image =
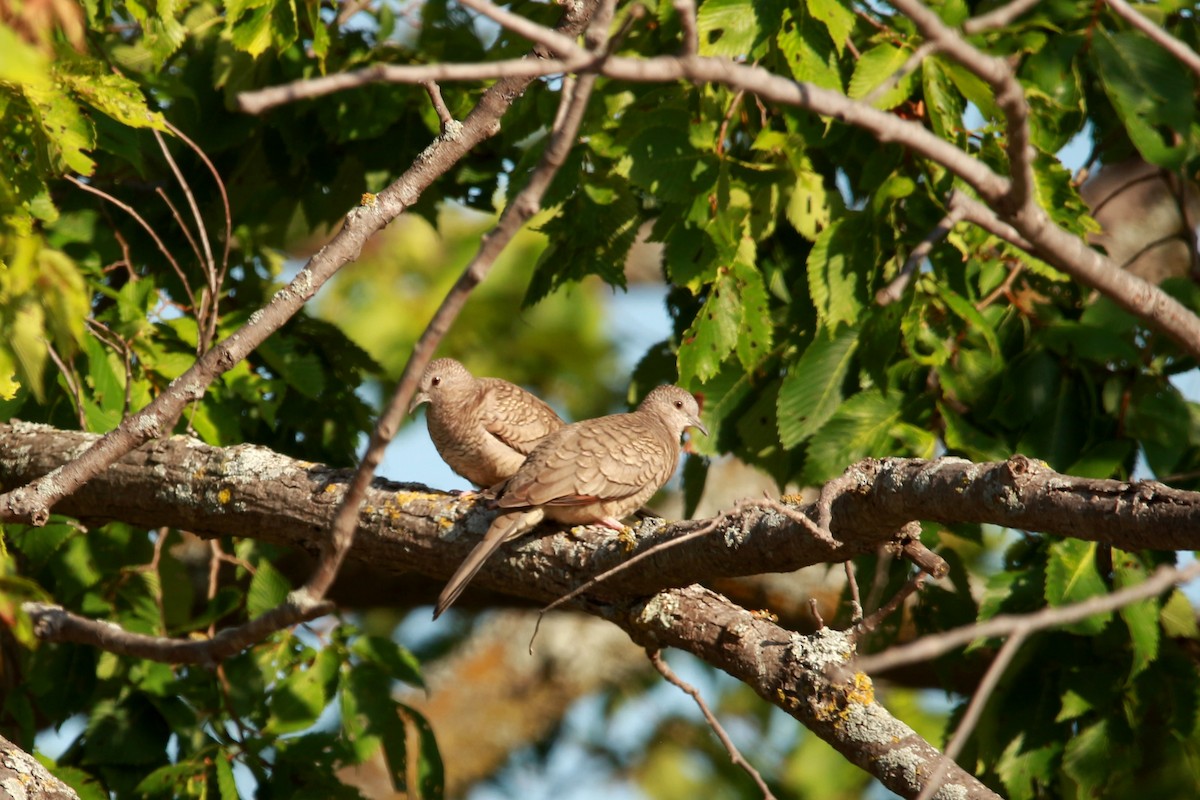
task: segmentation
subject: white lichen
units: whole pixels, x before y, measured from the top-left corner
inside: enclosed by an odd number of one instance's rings
[[[674,620],[679,614],[679,601],[677,596],[670,592],[660,592],[648,600],[643,606],[638,616],[639,623],[646,626],[655,625],[666,630],[670,629]]]

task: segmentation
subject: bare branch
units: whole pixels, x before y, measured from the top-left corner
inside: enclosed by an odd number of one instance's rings
[[[993,210],[961,191],[956,190],[951,193],[948,202],[948,208],[964,221],[970,222],[982,228],[986,231],[1028,252],[1035,252],[1035,246],[1027,240],[1012,226],[1000,219]]]
[[[1166,50],[1196,74],[1200,76],[1200,56],[1185,43],[1173,36],[1138,12],[1124,0],[1106,0],[1109,7],[1119,16]]]
[[[59,355],[53,344],[46,341],[48,354],[62,375],[74,401],[80,430],[87,430],[88,427],[85,412],[82,395],[79,384],[72,371]]]
[[[956,224],[962,220],[966,212],[960,207],[952,206],[946,215],[922,241],[913,249],[897,277],[885,287],[876,293],[875,300],[878,305],[885,306],[899,300],[916,270],[932,251],[934,246],[949,234]]]
[[[953,736],[945,748],[946,760],[936,765],[928,780],[915,800],[930,800],[941,786],[947,763],[956,760],[970,734],[975,728],[987,703],[998,684],[1000,678],[1027,636],[1024,631],[1016,631],[1004,644],[981,680]]]
[[[688,56],[698,54],[698,38],[696,16],[696,7],[695,0],[672,0],[673,8],[679,16],[683,40],[681,55]]]
[[[429,80],[422,83],[426,90],[433,106],[439,118],[441,127],[441,131],[444,135],[456,122],[451,113],[447,107],[441,94],[440,87],[436,81]]]
[[[323,597],[335,579],[341,564],[353,541],[360,505],[386,448],[395,435],[415,393],[420,376],[442,338],[457,317],[471,292],[486,276],[496,259],[529,218],[540,210],[540,201],[573,145],[596,79],[595,74],[579,78],[573,94],[563,97],[562,102],[568,109],[563,116],[561,127],[553,132],[539,162],[526,186],[505,209],[493,230],[485,237],[478,251],[449,292],[416,343],[387,408],[380,416],[354,477],[332,522],[330,535],[323,548],[320,563],[306,585],[315,597]],[[611,18],[612,0],[600,6],[591,29],[606,31]]]
[[[852,630],[856,639],[864,633],[876,630],[883,621],[898,609],[903,602],[913,593],[921,588],[928,576],[924,571],[919,571],[909,579],[903,587],[886,603],[869,616],[859,621]]]
[[[376,204],[350,211],[342,230],[299,271],[294,279],[236,331],[211,349],[145,408],[124,418],[118,428],[94,443],[85,454],[31,484],[0,494],[0,520],[45,524],[51,508],[137,446],[170,430],[187,404],[203,396],[206,387],[222,373],[234,366],[300,309],[340,267],[356,258],[367,240],[418,200],[423,190],[456,163],[472,147],[497,132],[499,119],[529,83],[529,79],[515,78],[492,84],[455,135],[440,137],[392,184],[377,196]],[[594,5],[585,1],[566,10],[560,28],[574,32],[582,30]],[[89,191],[97,191],[78,182]]]
[[[1004,198],[988,199],[999,204],[1002,213],[1011,214],[1027,213],[1034,204],[1033,150],[1028,118],[1029,111],[1022,88],[1008,63],[1002,59],[989,56],[972,46],[956,32],[944,24],[937,14],[916,0],[896,0],[891,5],[911,18],[921,33],[929,40],[935,43],[939,51],[954,59],[986,81],[995,93],[997,103],[1006,116],[1006,148],[1009,156],[1011,188]]]
[[[1108,594],[1095,596],[1074,604],[1046,608],[1028,615],[999,615],[987,621],[924,637],[916,641],[876,654],[860,657],[857,667],[865,672],[885,671],[902,665],[931,660],[975,640],[1001,636],[1028,635],[1039,630],[1074,623],[1096,614],[1115,610],[1137,601],[1160,594],[1174,585],[1200,576],[1200,562],[1194,562],[1183,568],[1162,566],[1141,583]]]
[[[163,255],[179,277],[190,304],[194,308],[196,304],[195,297],[186,276],[178,263],[157,234],[134,208],[109,194],[73,176],[69,175],[65,178],[84,190],[101,197],[124,211],[134,218],[151,237]]]
[[[81,617],[55,605],[32,602],[22,603],[22,609],[31,617],[35,634],[44,641],[82,643],[118,654],[177,664],[186,663],[212,665],[239,652],[278,630],[331,613],[335,610],[333,603],[315,600],[302,590],[292,591],[283,604],[240,626],[224,629],[208,640],[172,639],[129,632],[114,623]]]
[[[1014,0],[1008,4],[966,21],[963,25],[963,32],[970,35],[1004,27],[1037,5],[1042,0]]]
[[[668,681],[693,698],[711,729],[721,742],[734,765],[740,767],[752,778],[759,788],[765,800],[775,800],[775,797],[760,773],[744,758],[696,688],[679,678],[665,662],[660,651],[656,649],[647,649],[647,655],[655,669]]]

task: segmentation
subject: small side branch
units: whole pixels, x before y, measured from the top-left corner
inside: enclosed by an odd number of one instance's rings
[[[82,617],[56,605],[32,602],[23,603],[22,609],[30,616],[35,634],[43,641],[81,643],[114,653],[168,663],[213,665],[262,640],[273,632],[332,613],[334,606],[332,602],[316,600],[302,590],[291,592],[287,600],[276,608],[242,625],[222,630],[210,639],[202,641],[151,636],[127,631],[114,623]]]
[[[679,678],[665,662],[659,650],[647,649],[649,660],[658,672],[668,681],[693,698],[710,727],[721,742],[729,755],[732,763],[745,771],[757,784],[765,800],[776,800],[766,782],[761,775],[742,755],[696,688]]]

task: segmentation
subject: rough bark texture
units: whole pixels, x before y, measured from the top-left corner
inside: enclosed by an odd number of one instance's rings
[[[72,789],[49,773],[34,757],[24,751],[8,740],[0,736],[0,800],[79,800],[78,796]]]
[[[685,649],[749,685],[765,699],[788,712],[893,791],[911,798],[942,755],[876,703],[870,678],[848,667],[854,648],[848,635],[828,628],[804,637],[693,583],[719,578],[792,570],[815,563],[845,560],[892,541],[905,523],[915,519],[943,522],[987,522],[1108,543],[1123,548],[1197,549],[1200,545],[1200,495],[1153,484],[1069,478],[1021,456],[1006,462],[976,465],[959,459],[863,461],[846,472],[830,496],[832,544],[821,540],[776,507],[736,508],[708,534],[653,555],[576,602],[577,607],[618,624],[638,645]],[[143,444],[60,504],[59,510],[82,518],[184,528],[205,536],[236,535],[317,551],[348,474],[255,447],[212,448],[182,436]],[[368,494],[351,558],[395,574],[448,575],[486,528],[496,512],[416,484],[377,482]],[[638,540],[629,550],[616,536],[589,528],[536,534],[508,546],[480,574],[479,583],[539,602],[552,600],[585,579],[669,538],[692,531],[705,522],[667,523],[651,519],[638,526]],[[0,487],[18,486],[57,467],[87,447],[95,436],[22,423],[0,425]],[[951,765],[941,797],[994,797],[972,777]],[[821,515],[815,506],[805,509],[814,520]]]

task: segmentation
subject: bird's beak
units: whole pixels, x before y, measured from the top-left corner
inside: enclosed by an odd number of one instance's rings
[[[689,418],[690,424],[706,436],[710,435],[707,429],[702,423],[697,415]]]
[[[412,415],[419,406],[430,401],[428,393],[419,390],[413,397],[408,409],[408,414]]]

